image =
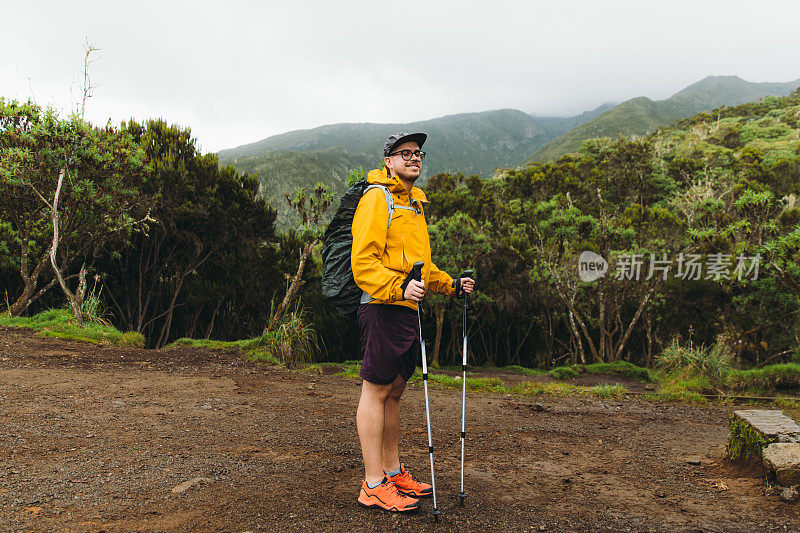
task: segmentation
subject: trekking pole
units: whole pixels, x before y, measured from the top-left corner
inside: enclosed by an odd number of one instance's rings
[[[428,448],[430,456],[431,474],[433,498],[433,509],[431,512],[436,522],[440,521],[440,512],[437,505],[434,464],[433,449],[431,428],[429,399],[428,388],[428,374],[425,344],[422,334],[420,313],[419,308],[420,304],[418,302],[418,318],[423,376],[427,423],[428,441]],[[416,262],[408,278],[421,282],[422,269],[425,262]]]
[[[464,489],[464,473],[465,429],[465,409],[466,387],[467,348],[467,311],[468,303],[467,301],[468,295],[464,292],[463,319],[463,335],[462,382],[462,414],[461,439],[461,490],[459,494],[460,503],[463,507],[466,496]],[[472,270],[466,270],[461,275],[459,279],[467,277],[470,278],[474,275]]]

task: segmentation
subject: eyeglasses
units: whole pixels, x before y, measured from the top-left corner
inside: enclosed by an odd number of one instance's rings
[[[425,151],[416,150],[414,151],[406,149],[407,150],[402,150],[395,152],[389,154],[389,156],[400,155],[406,161],[411,160],[412,156],[419,157],[420,160],[424,160],[426,155]]]

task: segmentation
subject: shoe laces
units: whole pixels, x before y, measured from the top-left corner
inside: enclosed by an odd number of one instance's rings
[[[405,494],[398,489],[396,485],[393,481],[387,481],[387,485],[389,485],[391,491],[402,499],[406,499],[411,498]]]
[[[416,481],[413,477],[410,471],[404,469],[399,475],[399,477],[400,477],[407,480],[416,482]]]

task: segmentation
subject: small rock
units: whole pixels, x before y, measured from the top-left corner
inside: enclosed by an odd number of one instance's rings
[[[546,409],[542,403],[534,403],[531,407],[532,410],[536,412],[542,412],[546,410]]]
[[[315,389],[315,385],[316,384],[312,383],[308,385],[307,389],[309,390],[313,390]]]
[[[787,487],[783,488],[780,494],[780,500],[787,502],[794,502],[800,499],[800,494],[797,489],[797,486]]]
[[[197,477],[186,481],[172,488],[170,492],[177,494],[182,493],[197,484],[202,483],[210,483],[214,481],[210,478],[202,477]]]
[[[539,527],[539,531],[546,531],[547,529],[546,525],[540,525]]]
[[[656,385],[651,383],[649,383],[645,385],[645,390],[651,391],[657,389]]]
[[[667,495],[666,491],[662,490],[657,490],[656,493],[655,493],[658,498],[665,498]]]
[[[721,481],[714,483],[711,486],[719,491],[725,491],[729,490],[729,488],[726,484]]]
[[[687,461],[689,465],[695,466],[699,466],[701,465],[701,461],[697,459],[690,459]]]
[[[210,403],[206,403],[201,406],[201,409],[206,410],[210,410],[212,409],[212,405]]]
[[[800,444],[794,443],[774,443],[764,448],[762,455],[763,459],[763,464],[768,473],[774,473],[778,483],[784,486],[791,486],[800,484]]]

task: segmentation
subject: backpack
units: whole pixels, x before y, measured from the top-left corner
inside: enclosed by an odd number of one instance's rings
[[[371,189],[376,188],[383,190],[386,200],[389,214],[387,228],[391,225],[393,214],[395,207],[392,196],[388,188],[382,185],[369,184],[365,181],[359,181],[346,190],[342,198],[336,213],[324,233],[324,243],[322,252],[323,266],[323,273],[321,285],[322,293],[334,306],[341,315],[349,316],[354,314],[360,304],[372,300],[356,283],[353,276],[351,264],[352,238],[352,222],[359,202],[365,193]]]

